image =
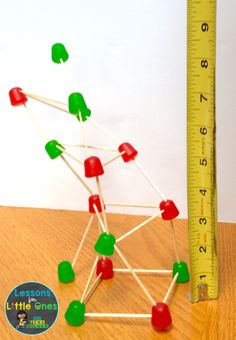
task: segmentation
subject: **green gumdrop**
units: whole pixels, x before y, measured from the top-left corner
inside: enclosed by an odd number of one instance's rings
[[[187,265],[185,262],[181,261],[179,262],[175,262],[173,265],[173,278],[177,272],[179,273],[178,277],[176,281],[178,283],[184,283],[189,281],[190,280],[190,276]]]
[[[61,61],[66,62],[68,60],[69,56],[64,45],[60,43],[57,43],[53,45],[51,51],[51,55],[53,62],[54,62],[60,65]]]
[[[77,300],[75,300],[71,302],[65,314],[65,318],[68,323],[74,326],[78,326],[83,324],[85,320],[85,304]]]
[[[73,281],[75,278],[75,273],[72,266],[70,262],[66,261],[62,261],[58,266],[58,277],[59,281],[63,283],[67,283]]]
[[[114,246],[116,241],[114,235],[103,232],[99,237],[94,247],[95,251],[100,254],[106,256],[112,256],[114,253]]]
[[[62,151],[57,148],[57,145],[61,147],[62,149],[63,147],[63,146],[59,144],[57,140],[52,140],[48,142],[45,146],[46,151],[51,159],[55,159],[56,158],[63,153],[62,152]]]
[[[68,99],[68,104],[70,113],[74,114],[78,114],[78,113],[82,108],[82,110],[86,108],[87,108],[87,106],[83,97],[81,93],[75,92],[73,93],[71,93]]]
[[[70,94],[70,95],[68,99],[68,108],[70,113],[77,115],[77,117],[80,121],[80,117],[79,113],[81,113],[82,121],[84,121],[88,118],[87,117],[91,115],[91,113],[90,109],[88,109],[82,94],[81,94],[77,92]]]

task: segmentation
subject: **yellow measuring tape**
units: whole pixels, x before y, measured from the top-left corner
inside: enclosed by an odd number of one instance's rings
[[[191,268],[192,296],[192,302],[197,302],[203,300],[216,298],[218,294],[218,268],[216,248],[217,216],[216,188],[215,147],[215,61],[216,39],[216,0],[187,0],[187,9],[187,66],[187,160],[188,182],[188,215]]]

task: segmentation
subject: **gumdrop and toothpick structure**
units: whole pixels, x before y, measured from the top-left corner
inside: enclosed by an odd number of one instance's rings
[[[26,92],[19,87],[14,87],[9,91],[10,101],[13,106],[23,105],[36,123],[38,125],[27,105],[28,97],[74,116],[80,122],[83,144],[73,145],[79,148],[84,148],[86,156],[85,160],[79,159],[66,150],[66,145],[56,140],[51,140],[46,143],[45,150],[51,159],[61,158],[64,163],[77,178],[88,194],[88,209],[91,216],[85,229],[72,262],[64,261],[58,265],[58,278],[61,283],[68,283],[75,279],[74,267],[80,255],[82,248],[87,237],[94,218],[97,218],[100,229],[100,233],[94,247],[94,261],[80,300],[75,300],[70,303],[65,313],[65,317],[68,323],[75,326],[83,325],[86,319],[104,317],[111,318],[115,317],[124,318],[144,318],[151,319],[151,323],[154,329],[161,331],[168,329],[173,324],[168,304],[173,292],[176,283],[184,283],[189,281],[189,273],[186,262],[180,260],[177,245],[174,224],[173,220],[178,216],[179,212],[174,202],[163,195],[136,158],[138,154],[137,150],[128,142],[123,142],[94,120],[91,116],[91,111],[88,107],[81,93],[75,92],[69,95],[68,104]],[[176,260],[171,270],[145,269],[133,269],[120,247],[119,243],[146,225],[159,216],[170,223]],[[122,273],[131,274],[140,287],[151,306],[149,313],[145,314],[111,313],[96,313],[86,312],[86,304],[101,281],[111,279],[115,274]],[[104,201],[103,191],[101,187],[100,177],[104,175],[104,170],[108,164],[122,158],[124,163],[133,162],[138,169],[155,191],[161,200],[159,206],[155,205],[120,203],[111,203]],[[118,238],[110,233],[105,210],[110,206],[152,208],[156,210],[155,214],[144,221]],[[138,275],[143,273],[151,275],[157,274],[172,275],[172,281],[162,301],[156,302],[143,283]],[[118,149],[88,145],[86,129],[86,123],[90,123],[100,130],[118,144]],[[64,45],[56,42],[52,47],[52,62],[61,64],[67,61],[69,56]],[[104,163],[96,155],[88,156],[92,149],[95,154],[99,150],[114,152],[114,157]],[[125,268],[113,268],[112,256],[116,252]],[[76,170],[67,159],[71,158],[84,168],[84,175]],[[87,179],[95,180],[97,193],[95,193],[87,183]]]

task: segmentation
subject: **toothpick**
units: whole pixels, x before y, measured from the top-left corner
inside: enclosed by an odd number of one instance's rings
[[[87,185],[76,171],[64,157],[63,155],[60,155],[61,158],[70,169],[85,188],[92,196],[93,194],[93,193],[89,186]]]
[[[46,133],[42,127],[41,126],[36,119],[34,115],[26,104],[24,104],[24,106],[30,117],[34,125],[36,126],[40,133],[43,138],[43,140],[48,141],[48,138]]]
[[[98,229],[99,233],[103,232],[103,230],[101,226],[99,219],[97,222],[98,222]],[[93,203],[93,207],[97,207],[94,205]],[[98,212],[98,214],[99,214],[99,213]],[[104,230],[105,230],[105,229],[104,228]]]
[[[109,234],[109,231],[107,223],[106,215],[104,207],[104,202],[101,189],[99,178],[100,177],[96,176],[96,183],[99,196],[99,197],[101,204],[103,219],[105,227],[107,233]]]
[[[93,275],[95,271],[96,267],[99,257],[98,255],[95,259],[94,263],[91,270],[89,277],[85,286],[85,289],[84,290],[80,301],[83,302],[89,286]]]
[[[156,274],[161,275],[161,274],[165,275],[172,274],[173,271],[171,270],[164,270],[148,269],[134,269],[132,270],[136,273],[143,274]],[[128,269],[115,269],[114,267],[113,271],[115,272],[122,273],[130,273],[130,270]]]
[[[84,145],[85,147],[85,155],[87,159],[88,153],[87,140],[87,136],[84,125],[82,118],[82,115],[80,111],[79,114],[79,119],[82,133]]]
[[[175,251],[176,259],[178,263],[180,262],[180,258],[178,253],[177,244],[175,231],[174,226],[173,220],[170,220],[170,222],[172,233],[173,243]]]
[[[58,106],[60,105],[53,104],[50,102],[46,100],[42,99],[38,97],[34,97],[29,95],[27,96],[34,100],[38,101],[51,107],[55,108],[64,112],[68,113],[70,112],[66,109],[63,109],[65,108]]]
[[[105,202],[105,205],[108,206],[119,206],[130,207],[147,208],[152,208],[156,209],[159,208],[158,205],[143,204],[129,203],[112,203],[108,202],[110,203]]]
[[[84,165],[84,163],[77,158],[75,157],[71,154],[65,150],[65,149],[58,145],[56,145],[56,148],[63,152],[64,153],[77,162],[81,165]]]
[[[108,161],[103,164],[103,167],[109,164],[122,156],[126,151],[122,151],[120,154],[114,157]]]
[[[103,232],[106,232],[106,228],[101,218],[97,208],[95,204],[93,204],[93,209],[94,207],[95,212],[100,224],[101,228]]]
[[[137,226],[132,229],[128,232],[124,234],[116,240],[116,243],[120,242],[122,240],[136,231],[144,226],[151,221],[159,216],[163,211],[159,211],[159,212],[146,220]]]
[[[91,117],[87,117],[87,120],[90,121],[90,122],[104,133],[110,137],[118,143],[120,144],[121,142],[120,140],[106,129],[103,127],[93,119]]]
[[[114,149],[106,147],[95,146],[87,145],[87,148],[96,149],[96,150],[109,151],[118,153],[119,151],[116,149]],[[85,148],[84,147],[86,146],[83,144],[67,144],[63,143],[64,146],[77,147]]]
[[[117,253],[120,257],[122,261],[123,261],[125,265],[130,271],[130,272],[133,276],[136,281],[142,289],[145,294],[149,300],[152,304],[153,305],[157,304],[156,303],[152,296],[150,294],[145,287],[139,278],[130,265],[124,256],[121,252],[119,248],[118,248],[116,244],[114,246]]]
[[[137,314],[113,313],[85,313],[85,317],[91,318],[94,317],[102,317],[100,318],[106,317],[111,318],[109,317],[117,318],[115,317],[122,318],[151,318],[152,316],[152,314]]]
[[[99,232],[106,232],[106,230],[102,220],[95,204],[93,204],[93,207],[95,211],[96,215],[98,219],[98,226]],[[102,257],[105,261],[105,256],[103,256]]]
[[[72,267],[74,267],[75,264],[81,251],[83,245],[89,230],[91,225],[93,221],[94,216],[92,214],[91,216],[85,230],[81,240],[78,248],[76,254],[72,263]]]
[[[95,280],[89,289],[84,299],[84,303],[86,304],[92,295],[95,291],[95,290],[98,286],[100,284],[101,280],[102,273],[100,273]]]
[[[45,101],[54,103],[62,105],[67,105],[66,103],[56,100],[49,98],[48,98],[41,96],[37,95],[24,91],[19,91],[21,92],[28,97],[32,98],[33,99],[41,99]]]
[[[145,171],[137,160],[133,160],[134,163],[138,168],[154,189],[162,199],[166,201],[166,198],[165,197],[157,187]]]
[[[174,277],[169,288],[168,289],[168,290],[163,300],[163,303],[167,303],[169,299],[173,289],[176,283],[176,281],[178,277],[179,273],[177,272]]]

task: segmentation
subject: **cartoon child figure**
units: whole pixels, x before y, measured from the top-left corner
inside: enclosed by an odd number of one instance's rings
[[[19,310],[17,313],[17,317],[18,323],[16,327],[17,329],[22,328],[24,328],[27,322],[26,319],[27,321],[27,313],[23,310]]]

